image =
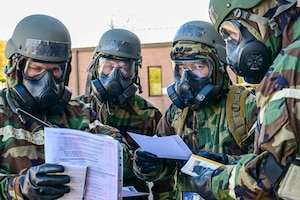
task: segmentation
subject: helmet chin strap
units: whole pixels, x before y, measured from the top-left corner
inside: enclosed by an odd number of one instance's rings
[[[297,3],[297,1],[290,0],[289,2],[285,4],[281,4],[277,9],[275,13],[272,17],[271,19],[254,14],[238,8],[233,11],[235,17],[244,19],[252,21],[268,26],[275,32],[275,36],[277,37],[281,35],[282,33],[278,25],[275,21],[274,18],[279,15],[283,12],[287,10]]]
[[[137,79],[136,83],[138,87],[139,91],[140,94],[144,92],[143,91],[140,81],[140,77],[138,76],[137,75]],[[134,85],[135,85],[135,84],[134,83]]]
[[[87,79],[86,82],[85,93],[85,97],[86,97],[90,96],[91,92],[91,83],[93,74],[92,73],[92,69],[97,66],[95,66],[101,54],[97,54],[92,60],[89,65],[86,69],[86,70],[88,73]]]

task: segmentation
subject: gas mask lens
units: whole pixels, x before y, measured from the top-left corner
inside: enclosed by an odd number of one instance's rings
[[[212,64],[210,60],[206,59],[200,59],[196,60],[173,60],[172,63],[172,68],[175,73],[181,77],[183,73],[186,69],[190,71],[195,75],[201,78],[210,76],[212,71]]]
[[[105,75],[107,76],[111,74],[114,68],[120,69],[119,70],[120,74],[123,78],[127,79],[127,78],[131,79],[134,77],[135,73],[135,61],[129,60],[120,60],[102,57],[98,60],[98,71],[99,75]]]
[[[241,34],[240,27],[241,27],[240,23],[236,20],[229,20],[231,21],[226,21],[221,24],[219,30],[219,32],[225,41],[226,43],[230,43],[234,45],[238,45],[241,39]]]
[[[55,79],[58,80],[62,79],[64,75],[64,70],[66,66],[66,63],[59,64],[55,63],[46,63],[28,60],[27,59],[24,70],[24,74],[27,78],[31,79],[35,79],[38,80],[44,75],[46,71],[50,71]]]

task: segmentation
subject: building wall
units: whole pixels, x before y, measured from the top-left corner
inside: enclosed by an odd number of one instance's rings
[[[149,100],[159,108],[161,112],[165,113],[164,112],[171,102],[167,94],[166,89],[169,85],[173,83],[173,79],[169,54],[172,46],[171,42],[164,43],[160,43],[142,44],[142,67],[139,71],[139,74],[143,91],[140,95]],[[72,48],[72,71],[70,75],[69,86],[73,93],[73,98],[79,95],[83,95],[85,92],[87,73],[86,69],[91,61],[92,60],[93,52],[95,47],[88,47],[84,48]],[[148,75],[148,67],[153,67],[158,65],[162,70],[162,96],[149,96]]]
[[[72,70],[70,76],[69,83],[69,87],[70,87],[72,91],[73,97],[75,97],[79,95],[83,95],[85,93],[86,79],[88,74],[86,70],[88,66],[92,59],[93,53],[95,47],[89,47],[87,48],[82,48],[72,49]]]

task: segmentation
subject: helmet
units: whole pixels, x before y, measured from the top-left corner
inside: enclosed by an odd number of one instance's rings
[[[230,13],[234,10],[238,8],[245,9],[253,8],[254,7],[258,4],[264,0],[251,0],[247,1],[237,0],[210,0],[209,7],[209,16],[211,20],[214,25],[215,29],[218,31],[220,25]]]
[[[42,61],[51,62],[64,62],[68,60],[71,56],[71,39],[68,31],[64,24],[58,20],[50,16],[44,15],[31,15],[21,20],[16,26],[11,39],[8,40],[5,51],[5,57],[10,58],[16,53],[27,57]]]
[[[17,110],[22,110],[34,114],[44,114],[48,113],[57,114],[61,114],[70,99],[72,94],[70,89],[66,86],[68,81],[69,75],[71,71],[71,41],[69,32],[63,23],[57,19],[50,16],[39,14],[25,17],[17,24],[13,33],[12,37],[8,40],[5,51],[5,55],[10,61],[5,70],[7,77],[9,104],[13,111],[19,114]],[[29,77],[25,72],[29,65],[33,65],[36,63],[46,66],[54,66],[59,68],[61,77],[56,79],[50,69],[46,70],[36,77]]]
[[[172,65],[174,80],[174,84],[170,85],[167,89],[168,94],[173,103],[179,108],[183,108],[190,105],[193,109],[203,108],[208,106],[217,99],[216,96],[223,93],[227,88],[228,75],[225,72],[224,66],[226,62],[226,56],[225,43],[220,34],[216,31],[211,23],[203,21],[191,21],[182,25],[177,31],[173,40],[173,46],[170,54],[172,61]],[[202,66],[208,66],[208,73],[205,75],[200,75]],[[192,70],[188,68],[195,68]],[[198,72],[199,74],[195,76]]]
[[[202,43],[215,48],[221,61],[225,62],[226,64],[226,58],[225,43],[223,39],[219,34],[219,33],[215,31],[212,24],[208,22],[202,21],[191,21],[182,25],[177,31],[173,40],[173,45],[179,41],[189,41]]]
[[[141,60],[141,43],[138,37],[133,32],[123,29],[110,29],[103,34],[96,48],[95,49],[94,54],[99,54],[110,55],[125,58],[133,59],[137,60]]]
[[[141,67],[141,62],[142,58],[141,53],[141,43],[137,35],[132,32],[125,29],[110,29],[103,34],[94,52],[93,60],[88,68],[89,74],[87,80],[86,95],[89,95],[91,89],[100,102],[107,102],[112,105],[117,104],[123,105],[135,94],[137,89],[142,92],[140,81],[138,75],[138,67]],[[113,69],[107,73],[106,69]],[[126,76],[125,73],[129,73]]]

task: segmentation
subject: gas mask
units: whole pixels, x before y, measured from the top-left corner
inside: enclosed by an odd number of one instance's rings
[[[235,74],[244,77],[245,81],[249,83],[259,83],[264,76],[268,69],[271,64],[271,60],[269,51],[263,43],[255,38],[238,20],[229,20],[231,21],[226,21],[221,24],[219,31],[226,43],[227,62],[228,64]]]
[[[35,113],[46,114],[46,113],[53,114],[61,114],[71,98],[71,90],[64,85],[67,63],[59,64],[55,64],[56,66],[51,69],[43,69],[38,65],[34,66],[31,60],[27,59],[25,68],[22,71],[22,84],[17,85],[13,89],[15,96],[16,101],[18,102],[21,108],[28,112],[35,114]],[[37,60],[35,63],[39,63]],[[29,75],[33,73],[35,75]]]
[[[99,100],[101,102],[107,102],[111,105],[117,104],[122,105],[126,103],[128,99],[132,97],[136,93],[138,86],[132,81],[136,78],[137,66],[137,62],[133,60],[121,60],[103,57],[100,57],[98,61],[98,79],[92,80],[92,88],[93,92]]]
[[[211,76],[213,68],[212,62],[207,59],[201,59],[197,60],[182,60],[172,61],[172,65],[174,76],[175,83],[169,86],[167,90],[169,96],[172,101],[177,107],[182,109],[186,107],[199,108],[204,108],[212,104],[219,91],[219,87],[218,87],[212,83]]]

